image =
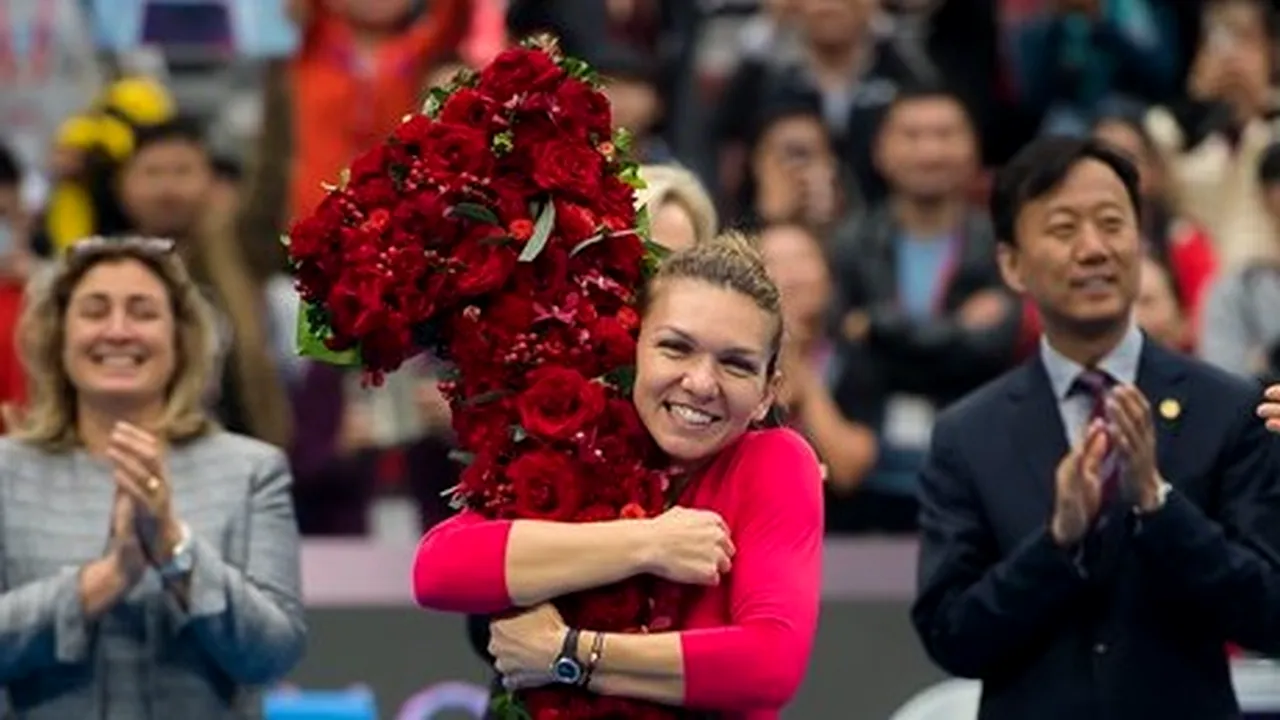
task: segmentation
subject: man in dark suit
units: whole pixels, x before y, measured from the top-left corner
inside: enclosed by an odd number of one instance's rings
[[[1239,717],[1223,645],[1230,641],[1263,653],[1280,653],[1280,451],[1256,414],[1260,387],[1158,347],[1144,338],[1131,321],[1140,268],[1137,176],[1133,165],[1108,147],[1086,139],[1042,138],[1023,149],[997,177],[991,202],[1001,270],[1008,284],[1037,304],[1045,330],[1039,353],[1024,365],[960,401],[938,418],[921,484],[919,590],[911,617],[927,651],[946,671],[984,681],[980,719],[1179,718],[1214,720]]]

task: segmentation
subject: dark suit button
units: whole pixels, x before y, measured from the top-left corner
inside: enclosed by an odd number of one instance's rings
[[[1103,642],[1099,642],[1094,645],[1093,649],[1096,655],[1104,655],[1108,652],[1109,648],[1107,644]]]

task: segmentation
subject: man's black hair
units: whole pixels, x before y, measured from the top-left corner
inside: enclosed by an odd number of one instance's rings
[[[1043,136],[1026,145],[997,173],[990,196],[989,209],[998,242],[1016,245],[1016,221],[1025,205],[1042,197],[1058,188],[1077,165],[1091,160],[1103,163],[1115,173],[1124,185],[1135,213],[1140,213],[1139,172],[1129,159],[1105,143],[1095,139],[1063,136]]]
[[[134,152],[138,152],[153,144],[172,141],[185,142],[203,148],[207,147],[203,127],[195,119],[184,116],[178,116],[157,124],[137,126],[134,132],[135,137]]]
[[[12,187],[20,185],[22,181],[22,170],[20,164],[10,148],[3,144],[0,144],[0,187]]]
[[[937,100],[949,100],[961,108],[968,122],[973,123],[973,114],[962,96],[944,83],[920,80],[901,84],[884,110],[883,117],[887,118],[896,110],[902,106],[916,101]]]

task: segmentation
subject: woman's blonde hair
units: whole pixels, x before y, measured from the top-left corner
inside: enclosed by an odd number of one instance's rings
[[[647,186],[638,191],[636,197],[637,207],[648,207],[652,215],[665,203],[675,203],[688,213],[693,223],[697,243],[704,243],[714,239],[719,228],[718,215],[712,198],[697,177],[690,171],[677,165],[645,165],[640,168],[640,176]]]
[[[5,420],[12,436],[53,451],[70,449],[80,442],[76,429],[77,394],[63,363],[66,317],[71,297],[84,276],[93,268],[104,263],[139,262],[164,283],[175,322],[176,365],[157,432],[171,442],[182,442],[206,433],[215,427],[203,404],[213,370],[215,329],[212,310],[172,249],[172,241],[154,238],[94,238],[74,244],[59,262],[51,277],[33,280],[17,329],[18,352],[30,385],[28,409]]]
[[[780,292],[768,273],[763,259],[754,240],[738,231],[728,231],[708,241],[675,252],[663,259],[641,296],[641,316],[645,314],[652,302],[653,297],[664,282],[683,279],[696,280],[736,292],[748,298],[775,320],[775,330],[770,340],[768,373],[771,377],[776,372],[783,338],[783,321]]]

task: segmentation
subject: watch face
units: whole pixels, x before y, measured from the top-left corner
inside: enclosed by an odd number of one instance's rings
[[[564,684],[575,684],[581,680],[583,672],[581,665],[575,660],[571,658],[558,658],[552,668],[552,673],[557,681]]]

